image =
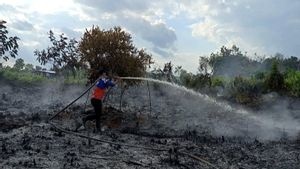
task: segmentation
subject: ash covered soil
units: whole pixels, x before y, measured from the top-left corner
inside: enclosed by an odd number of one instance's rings
[[[192,95],[164,86],[151,85],[151,110],[147,88],[143,86],[128,89],[124,94],[120,108],[120,92],[118,88],[112,90],[105,104],[105,112],[102,118],[103,131],[99,133],[94,132],[94,122],[88,122],[85,129],[82,125],[76,132],[75,130],[81,123],[81,118],[93,109],[85,96],[56,118],[49,124],[47,119],[80,95],[85,88],[84,86],[43,85],[37,86],[14,86],[1,82],[0,90],[0,168],[215,168],[275,168],[296,169],[300,168],[300,142],[297,131],[292,128],[298,125],[298,121],[293,118],[290,122],[291,126],[281,127],[270,125],[270,121],[262,122],[261,119],[268,118],[268,113],[258,117],[250,114],[233,113],[206,99],[198,96]],[[284,124],[279,115],[272,114],[271,124],[277,123]],[[288,112],[290,116],[298,113],[297,107]],[[88,136],[93,139],[79,137],[78,135]],[[72,133],[63,132],[59,128]],[[289,117],[283,116],[286,121]]]

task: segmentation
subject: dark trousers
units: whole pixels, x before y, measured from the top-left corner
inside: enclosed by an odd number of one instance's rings
[[[88,115],[85,119],[85,121],[92,120],[96,119],[96,127],[97,129],[101,129],[101,124],[100,119],[102,112],[102,100],[97,100],[99,99],[92,98],[91,101],[91,103],[94,108],[95,114]]]

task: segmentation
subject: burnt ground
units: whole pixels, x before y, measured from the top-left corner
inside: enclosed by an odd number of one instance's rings
[[[220,128],[224,128],[226,119],[235,119],[226,124],[227,128],[231,123],[244,123],[237,115],[232,114],[231,118],[225,117],[224,112],[207,107],[207,104],[197,102],[202,111],[215,112],[205,124],[206,120],[187,112],[195,112],[196,110],[189,101],[187,108],[178,107],[178,103],[185,104],[183,100],[176,101],[172,95],[170,100],[163,98],[169,96],[161,91],[151,94],[158,99],[153,99],[151,113],[149,107],[145,91],[134,90],[125,94],[121,111],[119,105],[119,90],[112,92],[106,103],[105,115],[102,117],[104,132],[94,132],[94,122],[88,122],[86,128],[80,127],[78,131],[74,131],[80,120],[91,108],[88,103],[85,108],[86,96],[51,122],[56,126],[50,125],[46,119],[62,108],[74,98],[80,94],[84,87],[72,86],[64,87],[58,86],[46,87],[27,87],[19,88],[1,85],[0,90],[0,166],[4,168],[214,168],[252,168],[280,168],[293,169],[300,168],[300,141],[295,137],[289,137],[290,133],[279,132],[280,136],[267,139],[256,134],[256,130],[251,130],[252,125],[247,125],[246,131],[241,128],[235,130],[226,128],[226,132],[220,132]],[[59,130],[54,126],[73,132],[68,134]],[[91,137],[92,139],[79,137],[74,134]],[[214,128],[209,128],[208,125],[214,125]],[[232,124],[232,128],[238,126],[236,124]],[[201,117],[207,117],[203,113]],[[215,117],[218,121],[212,121]],[[196,124],[196,120],[202,122]]]

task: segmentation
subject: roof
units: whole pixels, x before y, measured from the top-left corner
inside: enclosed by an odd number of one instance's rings
[[[47,70],[37,70],[37,72],[47,73],[52,74],[56,74],[56,72],[55,71]]]

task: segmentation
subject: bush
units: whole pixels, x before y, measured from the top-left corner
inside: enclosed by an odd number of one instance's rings
[[[255,72],[254,78],[258,79],[259,80],[264,80],[266,77],[266,73],[264,72],[257,72],[256,74]]]
[[[191,88],[193,86],[192,82],[193,84],[194,79],[194,75],[192,73],[188,73],[188,72],[184,70],[184,71],[181,72],[179,77],[181,85]]]
[[[211,80],[211,87],[219,87],[217,86],[221,87],[225,87],[226,83],[225,79],[222,77],[212,77]]]
[[[247,105],[256,107],[259,106],[259,96],[261,95],[263,87],[263,81],[260,81],[253,78],[244,78],[240,76],[236,77],[235,77],[233,81],[230,82],[229,89],[229,96],[232,100],[233,98],[235,102]]]
[[[283,73],[282,75],[278,69],[278,64],[275,62],[273,62],[271,71],[270,72],[265,81],[266,85],[268,89],[268,91],[272,91],[279,92],[283,91],[284,87],[284,80]]]
[[[295,71],[292,70],[288,71],[285,79],[284,80],[285,85],[290,95],[298,97],[300,96],[300,71]]]

